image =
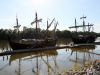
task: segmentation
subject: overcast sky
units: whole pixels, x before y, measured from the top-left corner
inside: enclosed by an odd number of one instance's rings
[[[75,19],[76,17],[77,25],[82,25],[83,20],[81,19],[79,18],[83,16],[84,13],[84,16],[88,16],[86,17],[88,18],[84,19],[85,20],[85,24],[91,23],[94,24],[94,31],[96,32],[100,32],[100,0],[0,0],[0,28],[9,28],[13,27],[14,24],[15,26],[16,20],[16,14],[17,14],[19,22],[20,25],[21,23],[21,29],[24,26],[31,27],[35,27],[35,23],[34,25],[30,25],[31,23],[35,18],[35,11],[37,12],[38,18],[38,19],[42,18],[42,23],[39,23],[41,28],[44,29],[46,28],[47,20],[48,17],[50,19],[49,23],[51,22],[54,17],[55,19],[56,23],[58,20],[59,24],[57,27],[57,29],[62,30],[66,30],[64,29],[71,30],[76,30],[74,29],[70,29],[67,27],[74,26],[75,24]],[[54,27],[53,23],[50,29],[53,29]]]

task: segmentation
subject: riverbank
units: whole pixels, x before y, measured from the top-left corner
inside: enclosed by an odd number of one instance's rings
[[[86,63],[85,64],[82,68],[81,66],[81,69],[76,69],[64,72],[61,73],[57,72],[57,75],[100,75],[100,60],[96,59],[89,61]]]

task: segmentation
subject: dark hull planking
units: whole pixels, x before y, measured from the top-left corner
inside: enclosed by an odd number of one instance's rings
[[[72,40],[75,44],[80,43],[93,43],[95,40],[95,36],[89,36],[85,37],[72,37]]]
[[[57,39],[47,39],[45,40],[40,43],[28,44],[17,43],[12,41],[8,40],[10,45],[13,50],[25,49],[29,49],[40,48],[44,47],[55,46],[56,45]]]

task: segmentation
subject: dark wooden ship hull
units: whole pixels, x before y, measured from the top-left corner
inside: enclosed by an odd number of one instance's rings
[[[95,41],[96,37],[91,35],[92,36],[88,36],[78,37],[72,37],[72,40],[75,44],[80,43],[93,43]]]
[[[49,39],[45,39],[44,43],[45,41],[44,45],[48,47],[51,46],[55,46],[57,42],[57,38],[47,38]]]
[[[56,39],[47,39],[39,43],[30,44],[26,44],[14,42],[9,39],[11,38],[8,38],[9,43],[12,49],[15,50],[26,49],[30,49],[39,48],[51,46],[55,46],[57,41],[57,37]]]

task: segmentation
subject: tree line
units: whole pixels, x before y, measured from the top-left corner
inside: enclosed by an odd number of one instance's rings
[[[48,36],[48,38],[55,36],[58,38],[71,38],[71,34],[74,36],[76,36],[75,32],[76,33],[76,32],[75,31],[63,30],[62,31],[58,29],[56,31],[52,30],[48,30],[48,34],[47,36],[46,33],[47,30],[44,30],[43,28],[43,30],[39,28],[37,30],[37,35],[38,33],[37,38],[39,39],[43,39],[47,37]],[[11,39],[17,39],[18,38],[17,35],[18,37],[18,33],[17,29],[12,30],[10,29],[0,29],[0,40],[7,40],[10,35]],[[28,38],[32,39],[35,39],[36,37],[36,29],[35,28],[31,28],[23,27],[23,31],[20,31],[20,39],[30,39]],[[100,37],[100,33],[92,32],[85,32],[86,35],[97,35],[95,36]],[[80,31],[78,32],[77,33],[78,35],[82,35],[84,33]]]

